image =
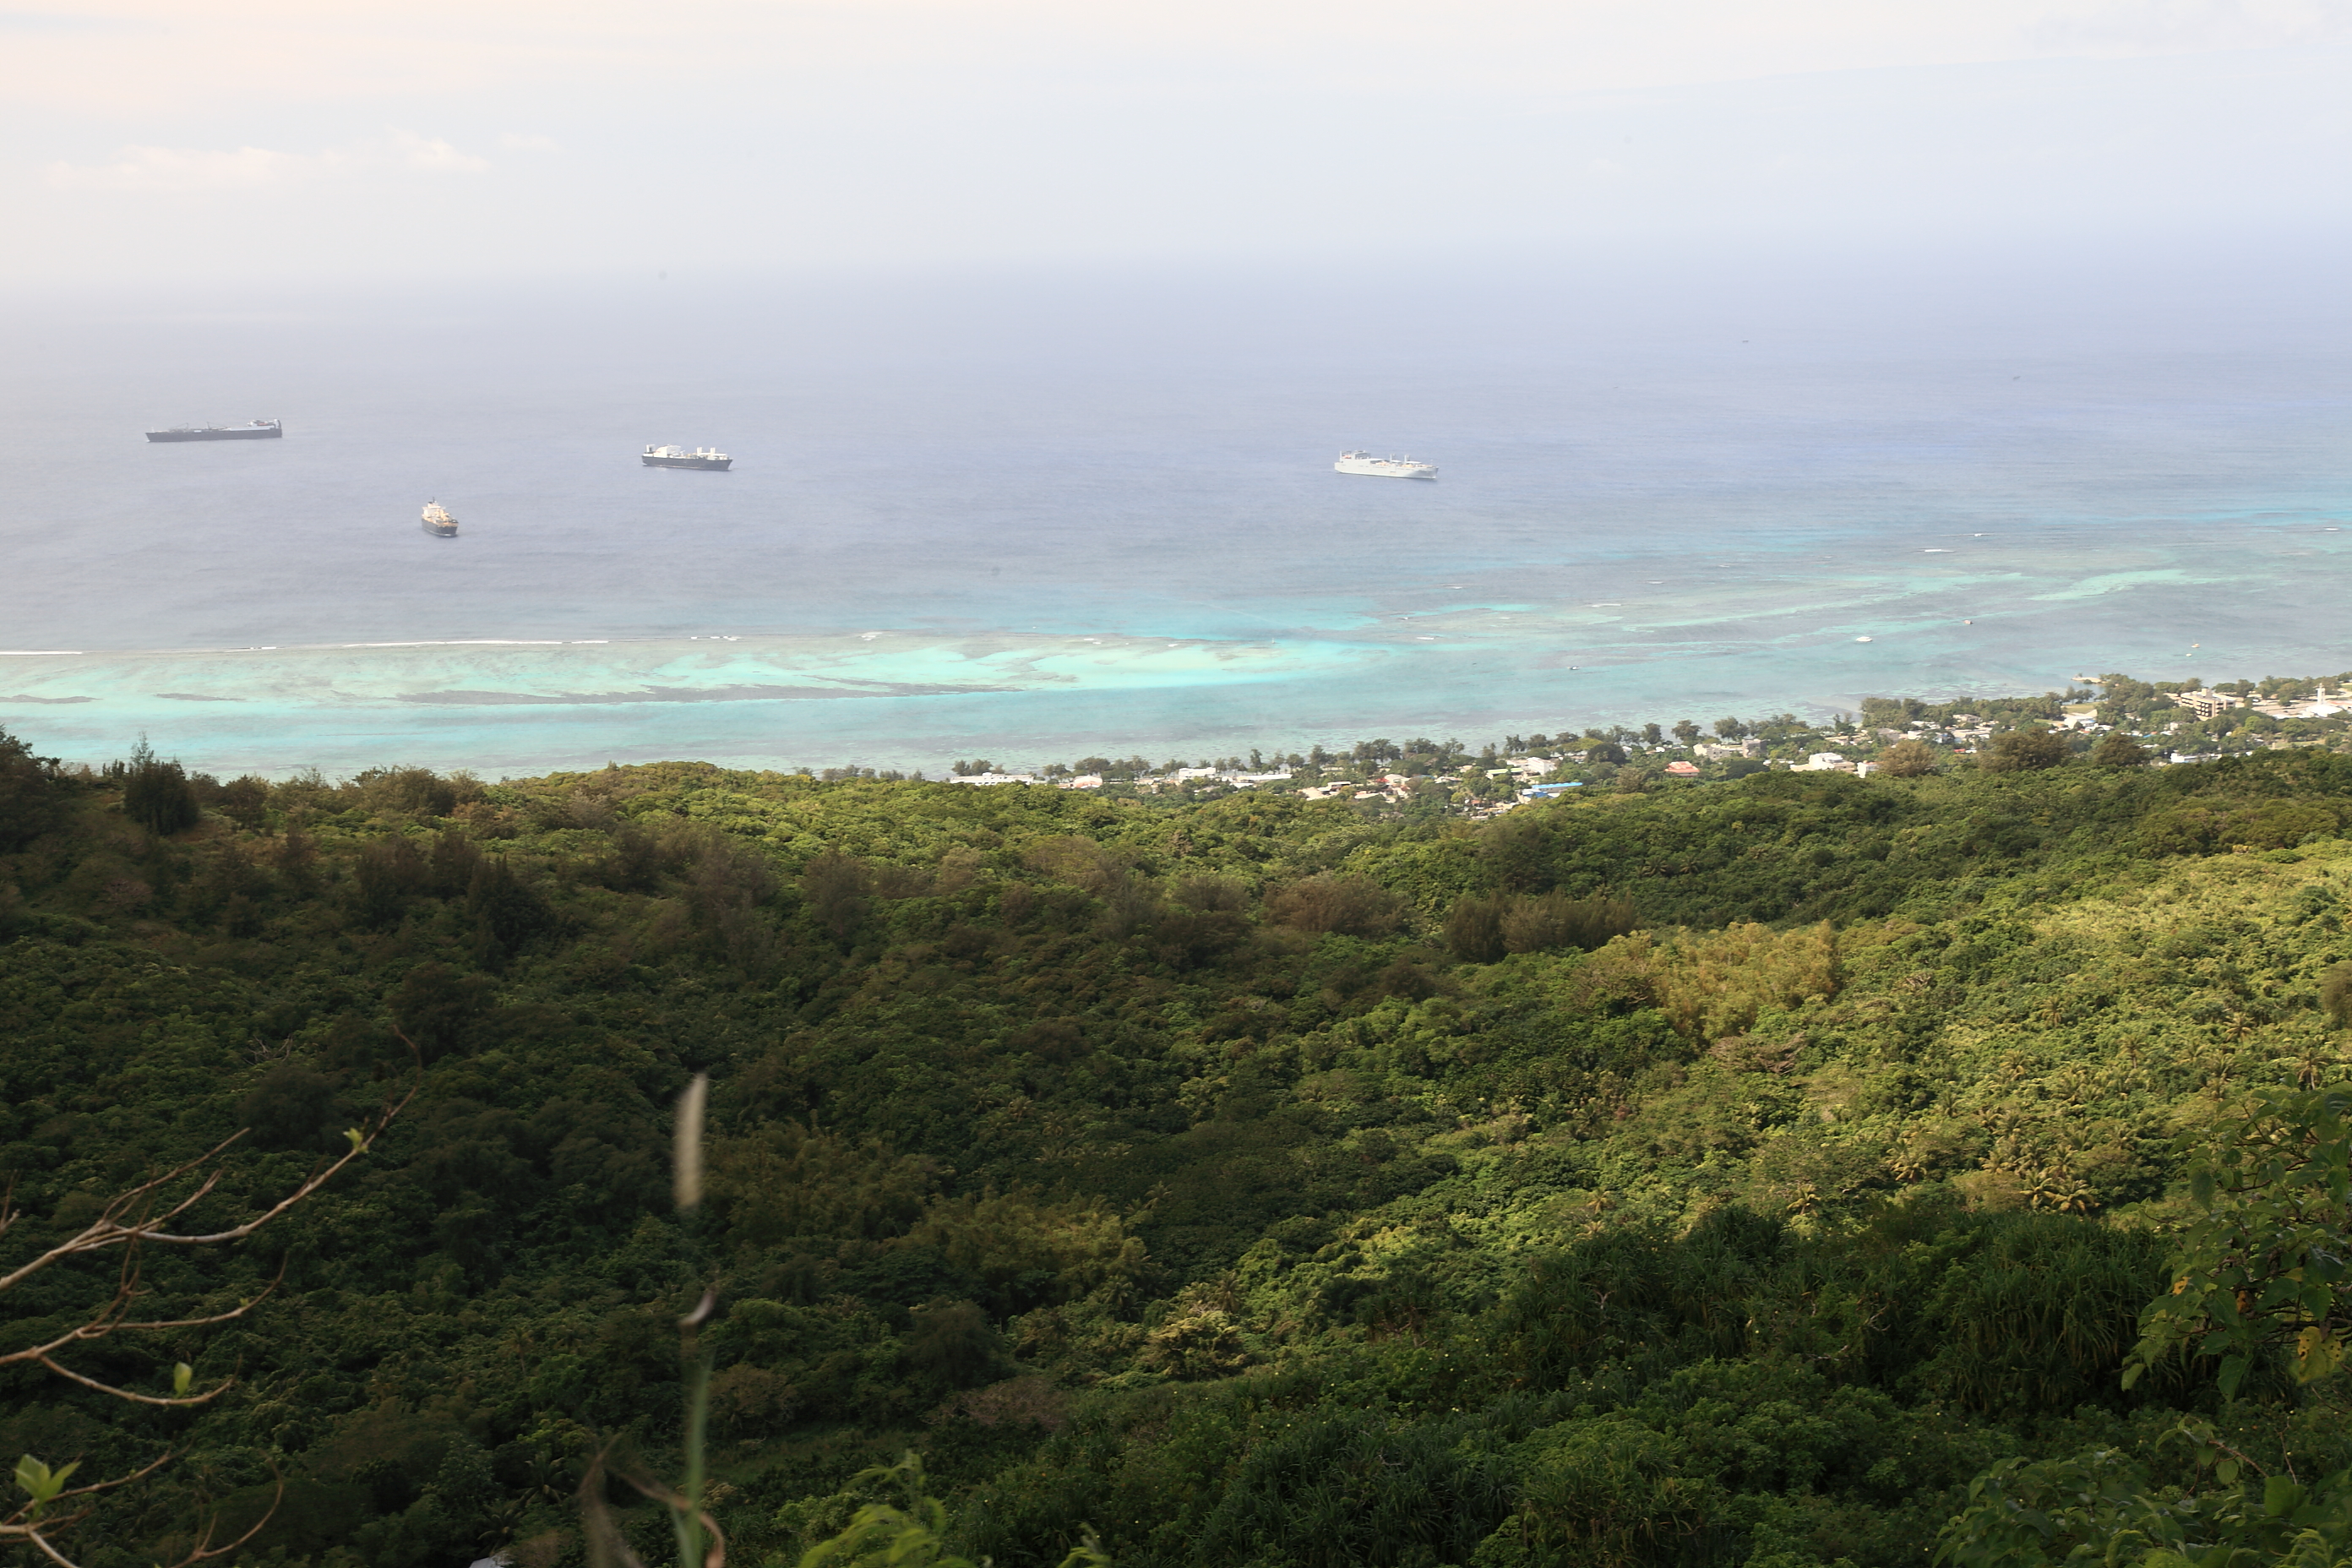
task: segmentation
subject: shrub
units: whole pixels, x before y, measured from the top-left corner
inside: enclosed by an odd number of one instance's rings
[[[1729,926],[1719,931],[1681,937],[1658,966],[1654,983],[1659,1005],[1678,1030],[1689,1037],[1712,1039],[1746,1031],[1767,1008],[1794,1008],[1808,998],[1833,996],[1837,989],[1835,938],[1827,921],[1782,933],[1753,922]]]

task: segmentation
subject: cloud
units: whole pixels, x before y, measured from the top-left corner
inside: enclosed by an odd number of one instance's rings
[[[248,146],[228,151],[132,145],[122,148],[112,162],[92,165],[55,163],[45,171],[48,184],[57,188],[140,193],[203,194],[275,188],[363,174],[478,174],[491,168],[488,160],[462,152],[448,141],[397,130],[376,138],[304,154]]]
[[[511,152],[552,152],[560,150],[560,144],[553,137],[537,134],[509,133],[501,136],[499,144],[502,150]]]

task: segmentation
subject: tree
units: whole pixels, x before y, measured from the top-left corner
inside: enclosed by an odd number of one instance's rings
[[[1446,946],[1458,958],[1467,963],[1488,963],[1502,958],[1507,951],[1503,930],[1505,901],[1484,897],[1467,897],[1455,900],[1444,926]]]
[[[1934,773],[1939,761],[1938,753],[1924,741],[1914,738],[1899,742],[1883,751],[1876,760],[1878,770],[1893,777],[1917,777]]]
[[[2317,998],[2324,1015],[2337,1027],[2352,1027],[2352,960],[2336,963],[2321,976]]]
[[[1578,900],[1558,892],[1513,900],[1502,918],[1502,929],[1506,948],[1512,952],[1593,949],[1636,928],[1637,917],[1632,902],[1602,895]]]
[[[180,762],[158,760],[143,735],[128,761],[110,765],[108,773],[121,783],[124,815],[158,837],[167,837],[194,826],[200,816],[194,790]]]
[[[85,1226],[0,1277],[0,1295],[20,1289],[47,1296],[58,1288],[58,1279],[39,1279],[86,1258],[118,1258],[112,1297],[93,1310],[61,1310],[46,1300],[39,1308],[46,1337],[0,1354],[0,1368],[37,1366],[70,1383],[126,1404],[184,1409],[208,1405],[237,1383],[234,1376],[198,1393],[188,1363],[176,1365],[168,1396],[112,1385],[75,1370],[65,1358],[115,1334],[211,1327],[245,1319],[276,1287],[225,1310],[189,1318],[155,1319],[132,1316],[147,1295],[139,1261],[142,1247],[218,1247],[247,1238],[298,1206],[362,1154],[415,1095],[415,1084],[400,1100],[387,1103],[371,1123],[344,1132],[347,1146],[340,1157],[314,1171],[277,1204],[224,1228],[196,1232],[175,1229],[223,1181],[226,1152],[247,1133],[240,1130],[203,1153],[112,1195]],[[174,1457],[168,1452],[127,1476],[68,1487],[79,1462],[53,1468],[29,1453],[16,1466],[16,1480],[28,1500],[0,1518],[0,1541],[28,1544],[55,1564],[75,1568],[58,1539],[93,1517],[104,1498],[159,1472]],[[202,1527],[177,1568],[235,1552],[257,1535],[275,1513],[275,1507],[236,1540],[215,1546],[217,1516]],[[0,1237],[23,1217],[7,1198],[0,1196]]]
[[[1358,936],[1378,936],[1395,929],[1401,914],[1395,896],[1361,876],[1326,873],[1305,879],[1276,892],[1266,900],[1267,917],[1275,923],[1315,934],[1334,932]]]
[[[58,759],[37,757],[24,742],[0,729],[0,852],[15,852],[58,826],[62,820],[68,785],[58,772]]]
[[[1979,769],[1993,773],[2042,770],[2063,763],[2068,753],[2063,739],[2046,730],[2015,730],[1995,736],[1989,749],[1979,759]]]
[[[475,921],[478,938],[493,958],[501,958],[520,949],[530,938],[551,923],[551,910],[538,893],[516,875],[505,856],[483,857],[469,877],[465,907]]]
[[[495,984],[485,975],[463,974],[442,962],[427,962],[411,970],[387,999],[397,1026],[428,1063],[459,1051],[469,1043],[494,1006]]]
[[[2090,759],[2095,765],[2114,769],[2132,768],[2145,765],[2152,759],[2148,751],[2120,731],[2109,731],[2093,749]]]
[[[236,777],[222,786],[219,798],[222,810],[239,828],[248,831],[258,829],[264,825],[269,792],[266,780],[251,774]]]
[[[1717,736],[1726,741],[1737,741],[1746,738],[1749,732],[1749,727],[1743,721],[1735,717],[1727,716],[1715,721],[1714,729]]]
[[[2261,1089],[2216,1128],[2218,1142],[2190,1173],[2190,1197],[2198,1212],[2182,1237],[2175,1287],[2146,1310],[2140,1342],[2126,1367],[2126,1387],[2176,1353],[2218,1358],[2221,1391],[2232,1394],[2263,1353],[2280,1349],[2295,1381],[2308,1384],[2344,1369],[2352,1348],[2352,1260],[2342,1242],[2352,1223],[2352,1089],[2338,1086],[2307,1090]]]
[[[2190,1198],[2198,1212],[2182,1237],[2172,1289],[2149,1305],[2122,1374],[2125,1388],[2177,1356],[2217,1359],[2222,1395],[2231,1398],[2261,1357],[2278,1352],[2297,1383],[2316,1384],[2344,1371],[2352,1310],[2352,1268],[2341,1243],[2352,1215],[2352,1088],[2304,1091],[2260,1090],[2217,1127],[2219,1141],[2191,1170]],[[1946,1527],[1935,1561],[1959,1568],[2036,1568],[2065,1563],[2142,1563],[2147,1568],[2319,1568],[2352,1561],[2352,1470],[2304,1480],[2291,1469],[2273,1473],[2193,1416],[2167,1436],[2189,1445],[2200,1473],[2193,1485],[2157,1487],[2127,1456],[2111,1447],[2036,1463],[2007,1458],[1977,1479],[1961,1510]]]
[[[1696,745],[1704,732],[1697,723],[1686,718],[1676,721],[1671,729],[1678,743],[1686,748]]]

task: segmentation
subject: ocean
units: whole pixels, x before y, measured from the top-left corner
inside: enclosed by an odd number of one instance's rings
[[[1864,695],[2041,692],[2107,669],[2161,679],[2338,672],[2352,665],[2352,325],[2324,269],[2254,247],[2167,264],[1963,254],[1817,262],[1799,255],[1268,268],[1012,268],[961,278],[669,278],[0,300],[0,724],[47,754],[100,763],[138,741],[221,775],[401,764],[512,774],[667,757],[751,766],[1028,766],[1094,754],[1196,759],[1423,736],[1483,741],[1597,725],[1853,709]],[[143,427],[282,416],[283,441],[152,446]],[[1437,463],[1429,483],[1335,475],[1332,458],[1353,447]],[[646,469],[637,452],[667,441],[728,450],[731,473]],[[418,529],[427,498],[462,520],[454,542]]]

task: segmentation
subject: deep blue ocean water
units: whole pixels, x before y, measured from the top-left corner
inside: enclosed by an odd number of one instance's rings
[[[0,725],[70,759],[118,756],[139,736],[215,772],[422,763],[504,773],[651,758],[938,768],[957,756],[1022,765],[1096,753],[1193,757],[1425,734],[1480,740],[1591,725],[1852,707],[1863,694],[2038,692],[2107,668],[2161,678],[2335,673],[2352,666],[2352,331],[2315,274],[2184,269],[2163,277],[1919,261],[1832,274],[1794,263],[1182,277],[1142,273],[786,283],[680,279],[226,300],[210,294],[0,304]],[[283,416],[283,442],[149,446],[145,426]],[[1441,466],[1434,484],[1338,476],[1330,463],[1347,447],[1408,452]],[[732,452],[726,475],[644,469],[637,450],[668,440]],[[463,520],[453,542],[417,529],[428,496]]]

